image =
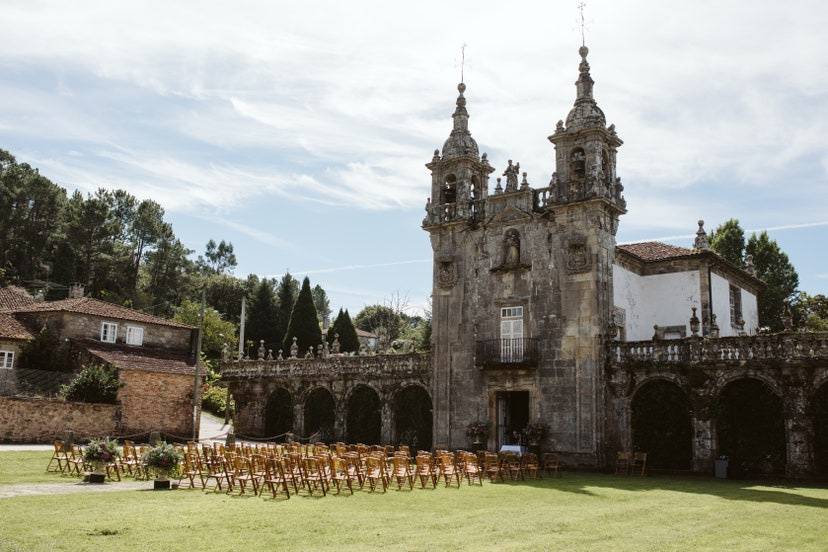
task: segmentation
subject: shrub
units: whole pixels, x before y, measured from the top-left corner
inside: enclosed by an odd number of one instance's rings
[[[183,454],[172,445],[165,442],[159,444],[150,448],[143,456],[143,463],[154,472],[157,479],[165,479],[171,476],[177,476],[180,462],[183,460]]]
[[[60,395],[69,401],[93,403],[107,403],[112,404],[116,403],[118,390],[123,385],[119,380],[117,372],[111,368],[96,364],[85,366],[69,384],[62,386]]]
[[[203,387],[202,398],[202,409],[219,416],[224,416],[227,405],[227,392],[226,388],[211,384],[207,384]],[[232,413],[234,405],[231,398],[230,405],[230,409]]]

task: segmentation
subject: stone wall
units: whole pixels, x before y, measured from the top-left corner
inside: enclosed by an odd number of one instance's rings
[[[100,341],[101,324],[104,320],[118,324],[117,342],[121,344],[126,343],[126,326],[136,326],[144,328],[143,346],[150,347],[184,351],[190,351],[194,334],[193,330],[168,326],[99,317],[92,315],[64,312],[39,312],[35,313],[22,313],[18,315],[29,327],[36,331],[45,325],[58,332],[61,338]]]
[[[120,369],[118,374],[123,385],[118,395],[122,413],[121,424],[123,434],[148,433],[152,431],[159,431],[188,439],[193,433],[193,390],[194,380],[193,375]]]
[[[117,434],[119,410],[117,405],[68,402],[58,399],[11,397],[0,397],[0,442],[46,443],[56,438],[62,438],[70,429],[80,439],[113,435]]]

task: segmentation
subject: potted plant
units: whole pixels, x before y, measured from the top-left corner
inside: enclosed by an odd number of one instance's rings
[[[172,445],[165,442],[162,442],[148,449],[143,456],[143,461],[148,470],[152,471],[154,478],[154,490],[170,489],[170,477],[178,475],[179,465],[183,458],[183,454]]]
[[[92,472],[87,480],[91,483],[104,483],[105,479],[105,471],[106,465],[117,460],[121,456],[116,442],[107,438],[101,439],[92,439],[84,449],[83,454],[83,458],[86,463],[91,466]]]
[[[528,424],[524,431],[527,440],[530,446],[537,447],[547,433],[549,428],[547,424],[540,421],[539,421]]]
[[[489,422],[482,422],[478,420],[469,424],[466,430],[466,434],[467,436],[477,448],[481,447],[487,438],[489,433]]]

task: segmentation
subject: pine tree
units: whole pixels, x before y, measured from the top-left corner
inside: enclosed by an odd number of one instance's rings
[[[710,245],[712,249],[728,261],[740,267],[744,265],[745,237],[743,229],[741,228],[737,219],[730,219],[718,227],[710,236]]]
[[[288,271],[280,280],[277,290],[278,311],[275,329],[275,334],[278,343],[284,343],[293,308],[298,296],[299,288],[297,281]],[[289,347],[283,351],[286,357],[289,353]]]
[[[304,356],[310,347],[315,352],[322,341],[321,332],[310,286],[309,278],[305,277],[300,291],[293,308],[288,327],[283,343],[283,349],[286,353],[290,351],[294,336],[297,340],[299,357]]]
[[[281,345],[281,341],[277,331],[277,321],[278,311],[273,292],[272,280],[262,279],[255,290],[247,316],[247,320],[245,328],[245,340],[254,342],[254,352],[258,347],[260,340],[264,340],[266,348],[274,349],[274,356]]]
[[[766,326],[775,331],[783,330],[784,325],[782,321],[786,302],[790,300],[796,292],[799,282],[798,274],[786,255],[775,240],[771,240],[765,231],[758,235],[752,234],[746,246],[746,253],[752,256],[757,276],[766,284],[766,288],[760,292],[758,300],[759,319],[760,325]]]
[[[323,328],[327,328],[330,324],[330,315],[331,313],[330,302],[324,289],[318,284],[312,289],[313,300],[319,319],[319,321]]]
[[[333,343],[334,339],[338,335],[340,346],[340,352],[355,352],[360,349],[360,345],[355,326],[354,325],[347,310],[340,309],[334,322],[327,332],[327,340],[329,345]]]

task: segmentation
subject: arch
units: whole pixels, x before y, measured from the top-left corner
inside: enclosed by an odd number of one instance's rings
[[[349,394],[346,404],[346,430],[347,440],[352,443],[380,444],[381,438],[382,419],[381,415],[382,405],[379,395],[371,386],[360,384],[353,388]]]
[[[457,177],[453,174],[446,175],[445,181],[441,189],[441,204],[455,203],[457,198]]]
[[[335,400],[330,390],[324,387],[317,387],[307,393],[304,400],[303,411],[304,426],[303,430],[304,436],[309,436],[317,432],[321,433],[320,440],[326,441],[330,441],[336,438],[335,432],[336,408]]]
[[[265,410],[265,420],[264,427],[266,436],[271,437],[293,431],[293,400],[289,391],[282,387],[278,387],[271,392],[268,397]]]
[[[569,157],[569,166],[572,179],[581,180],[585,178],[586,172],[586,156],[583,148],[577,147],[572,150]]]
[[[480,180],[476,175],[472,175],[471,177],[470,198],[472,201],[482,199],[482,189],[480,185]]]
[[[429,392],[422,386],[418,384],[409,384],[399,389],[393,397],[394,433],[396,443],[408,445],[413,450],[431,450],[433,441],[432,434],[432,402]]]
[[[817,474],[824,476],[828,476],[828,381],[818,387],[811,400],[811,409],[814,432],[814,464]]]
[[[633,450],[648,453],[648,465],[657,469],[690,470],[692,460],[692,431],[689,401],[685,392],[674,382],[664,378],[650,378],[639,385],[632,396],[631,407],[631,431]]]
[[[765,381],[752,377],[743,377],[731,381],[724,386],[717,398],[715,413],[719,456],[727,456],[729,460],[729,473],[735,477],[769,474],[780,474],[785,472],[786,444],[784,414],[782,400]]]

